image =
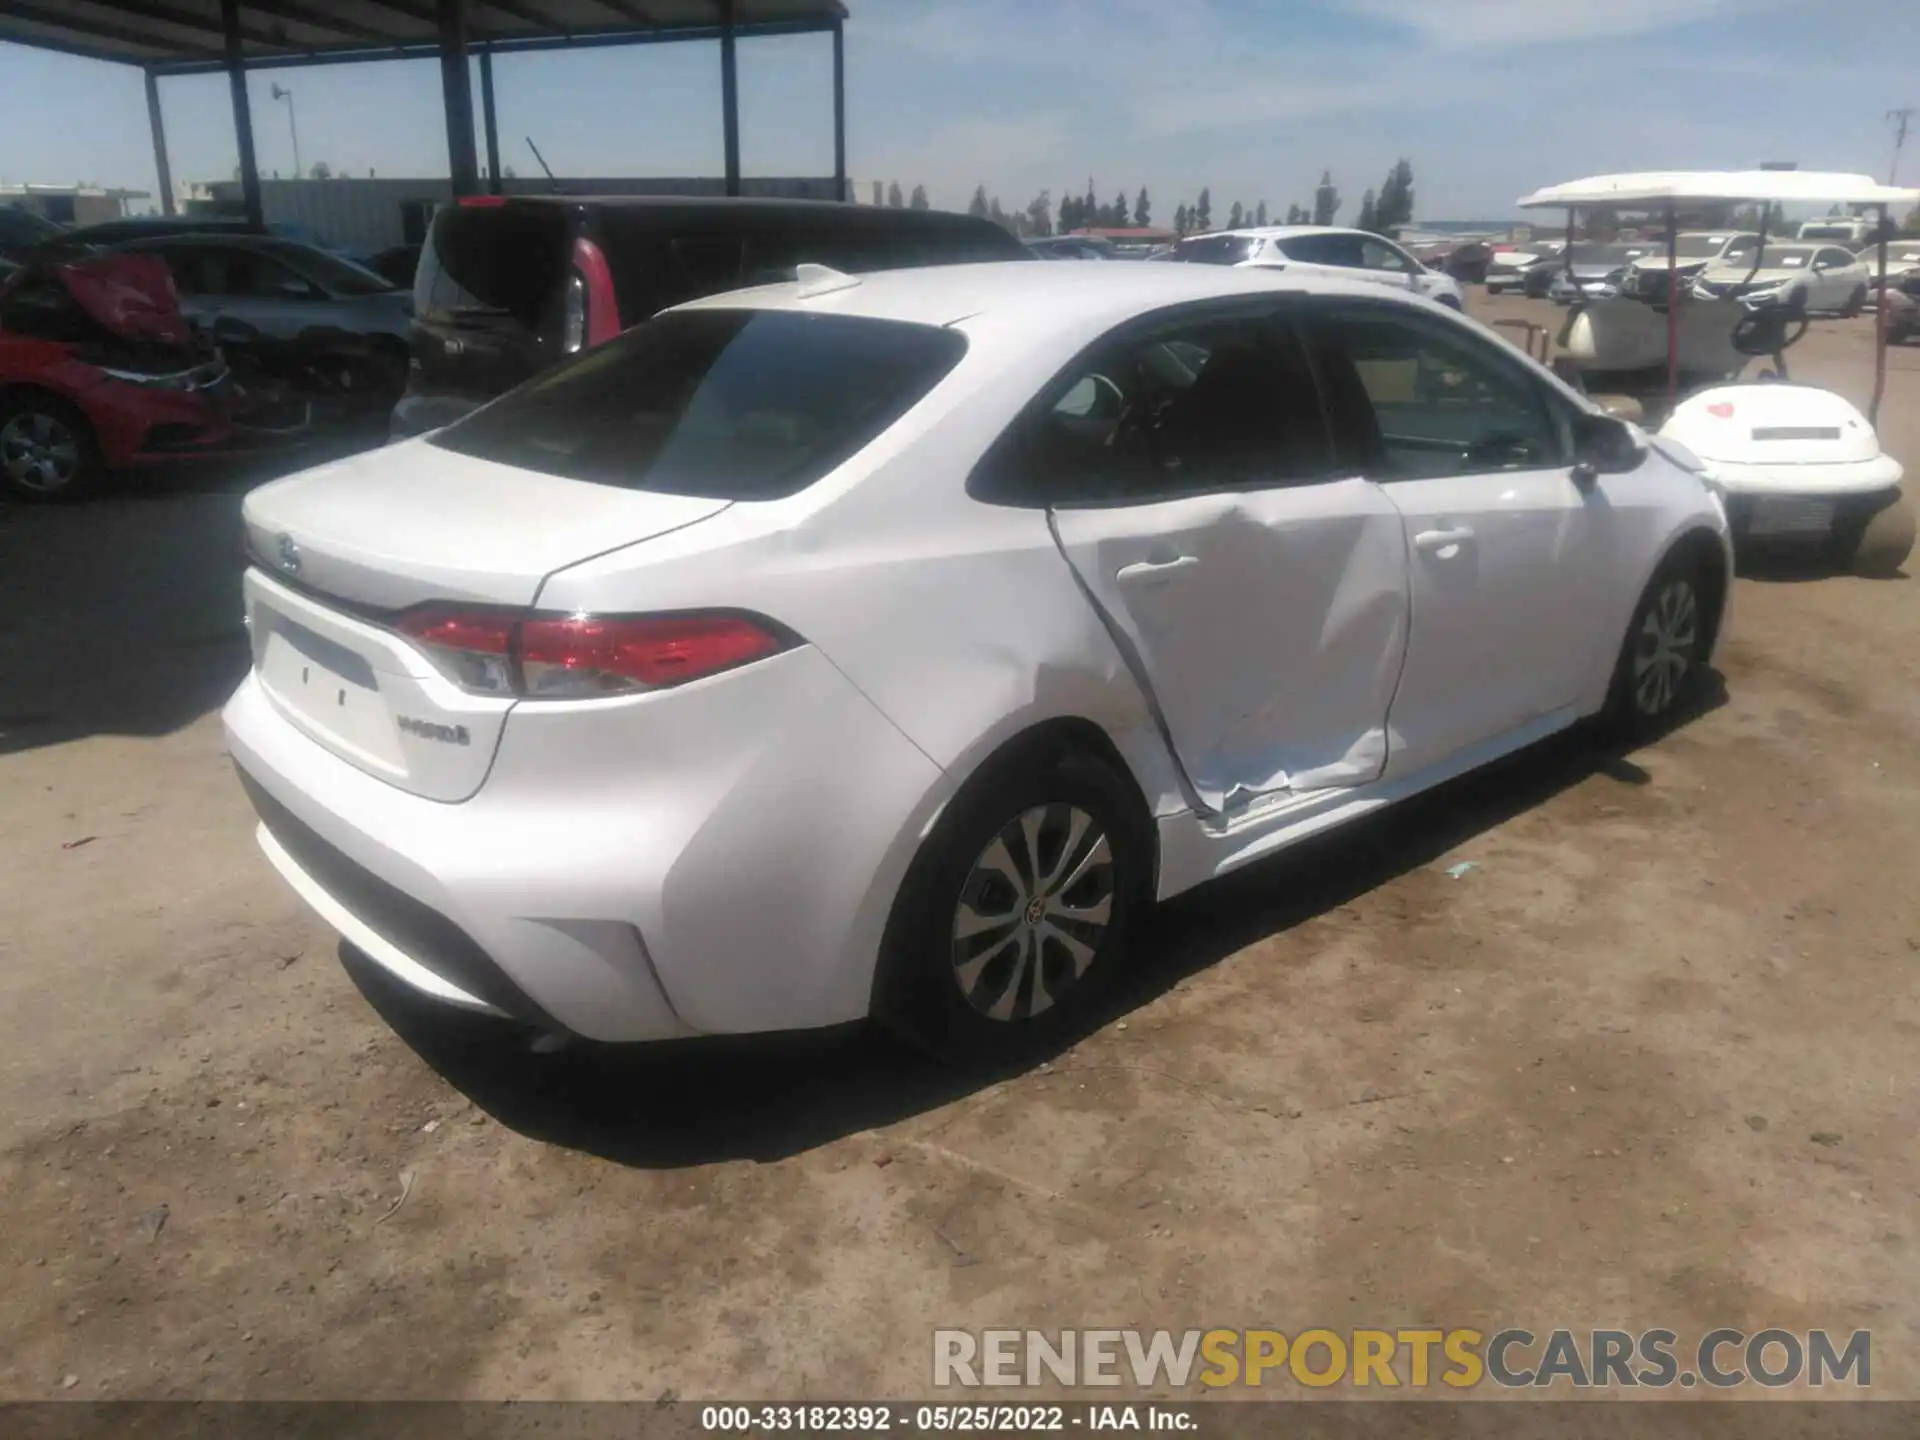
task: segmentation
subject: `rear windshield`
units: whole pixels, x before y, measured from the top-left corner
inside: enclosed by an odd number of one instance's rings
[[[431,444],[483,459],[571,479],[651,492],[740,500],[776,499],[804,489],[877,437],[949,372],[966,350],[963,337],[947,329],[868,318],[775,311],[714,309],[666,314],[582,355],[430,437]]]
[[[422,316],[508,316],[530,329],[538,329],[562,282],[569,248],[566,218],[558,206],[510,206],[445,207],[436,215],[415,276],[415,311]]]

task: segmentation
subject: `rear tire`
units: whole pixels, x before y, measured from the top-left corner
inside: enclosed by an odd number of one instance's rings
[[[1844,318],[1854,318],[1863,313],[1868,293],[1865,285],[1856,287],[1839,313]]]
[[[1128,940],[1150,898],[1151,843],[1136,794],[1108,765],[1083,753],[1060,756],[1025,754],[990,764],[957,796],[909,870],[889,923],[875,999],[875,1017],[915,1045],[944,1059],[1014,1057],[1041,1050],[1067,1036],[1119,970]]]
[[[77,409],[54,396],[29,391],[0,399],[0,489],[13,498],[38,504],[79,500],[98,485],[105,467],[91,424]]]
[[[1617,663],[1605,713],[1610,728],[1629,742],[1640,743],[1662,735],[1686,709],[1703,682],[1710,618],[1705,609],[1705,594],[1698,565],[1683,557],[1669,557],[1655,574],[1634,609]]]

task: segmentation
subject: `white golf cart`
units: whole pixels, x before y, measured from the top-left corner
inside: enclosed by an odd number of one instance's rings
[[[1889,206],[1920,203],[1920,192],[1883,186],[1867,176],[1793,171],[1639,173],[1593,177],[1536,191],[1518,201],[1520,208],[1565,208],[1570,254],[1578,209],[1603,207],[1665,214],[1667,269],[1637,295],[1576,301],[1551,345],[1544,328],[1510,320],[1528,332],[1527,346],[1571,383],[1623,418],[1644,422],[1659,411],[1658,438],[1691,453],[1725,501],[1738,545],[1782,541],[1825,546],[1834,560],[1873,575],[1897,572],[1914,544],[1915,519],[1899,488],[1903,467],[1881,449],[1875,427],[1885,384],[1885,321],[1876,323],[1874,396],[1865,416],[1840,395],[1789,381],[1784,353],[1808,328],[1804,287],[1783,301],[1733,285],[1696,285],[1680,277],[1676,244],[1681,211],[1735,202],[1779,203],[1812,202],[1874,206],[1883,219]],[[1760,269],[1767,239],[1763,220],[1749,278]],[[1743,378],[1755,357],[1772,362],[1753,379]],[[1885,238],[1878,249],[1879,274],[1885,281]]]

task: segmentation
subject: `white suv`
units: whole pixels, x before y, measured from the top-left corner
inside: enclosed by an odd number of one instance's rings
[[[1182,239],[1165,259],[1258,268],[1280,268],[1335,278],[1372,280],[1410,291],[1463,311],[1464,295],[1458,282],[1444,273],[1427,268],[1401,246],[1372,232],[1334,227],[1297,225],[1211,232]]]

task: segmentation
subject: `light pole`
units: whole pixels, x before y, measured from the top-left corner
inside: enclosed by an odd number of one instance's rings
[[[295,179],[304,178],[301,166],[293,99],[293,92],[277,83],[271,85],[271,96],[276,100],[283,100],[288,104],[290,132],[292,141]]]

